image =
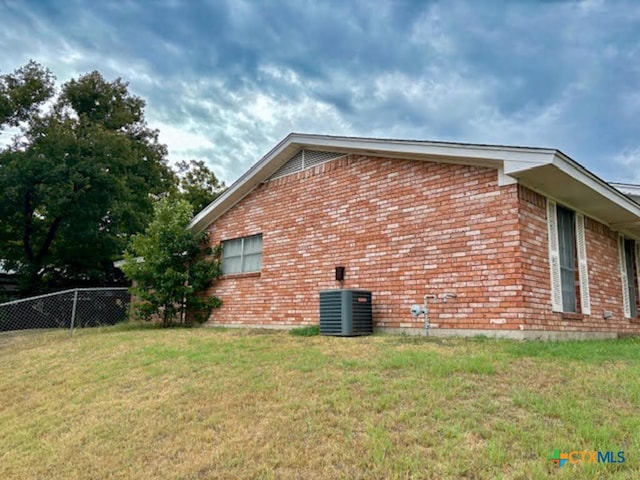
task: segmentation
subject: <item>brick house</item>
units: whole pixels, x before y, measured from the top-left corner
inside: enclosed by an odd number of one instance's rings
[[[608,184],[558,150],[550,149],[293,134],[286,137],[191,222],[194,231],[210,230],[210,242],[223,245],[223,276],[206,293],[218,295],[225,304],[213,312],[208,324],[282,328],[319,323],[319,290],[338,288],[356,288],[372,291],[375,328],[424,334],[424,318],[411,316],[410,305],[423,303],[424,295],[436,295],[429,305],[430,335],[484,335],[518,338],[585,338],[640,334],[638,278],[640,263],[640,187]],[[344,282],[335,281],[336,266],[345,267]],[[456,295],[444,302],[444,294]]]

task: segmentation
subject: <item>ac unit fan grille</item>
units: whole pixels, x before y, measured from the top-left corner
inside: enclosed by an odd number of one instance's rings
[[[371,293],[367,291],[342,290],[329,290],[320,292],[320,334],[325,335],[348,336],[367,335],[372,334],[372,310]]]

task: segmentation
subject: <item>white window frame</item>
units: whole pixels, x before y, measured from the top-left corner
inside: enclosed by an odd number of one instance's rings
[[[557,210],[558,206],[555,201],[547,198],[547,221],[551,292],[552,312],[571,313],[565,310],[563,303],[561,266],[560,257],[559,227]],[[574,211],[574,227],[575,251],[580,289],[580,303],[580,310],[583,315],[590,315],[591,311],[588,274],[587,251],[585,231],[585,220],[583,215]],[[563,207],[568,210],[573,210]]]
[[[580,295],[581,312],[586,315],[591,315],[591,307],[589,287],[589,281],[587,257],[587,251],[585,231],[585,219],[583,215],[576,212],[575,217],[575,226],[576,230],[575,234],[578,264],[577,266],[579,275]]]
[[[635,255],[637,283],[637,295],[640,295],[640,241],[636,240],[635,241]]]
[[[547,216],[548,238],[549,259],[551,288],[552,311],[557,312],[563,312],[562,288],[561,279],[559,245],[558,232],[557,209],[557,205],[554,201],[547,199]]]
[[[629,279],[633,280],[633,275],[629,275],[627,267],[627,258],[625,244],[625,240],[631,240],[626,238],[620,234],[618,236],[618,251],[622,290],[623,310],[625,318],[635,319],[639,313],[637,307],[635,308],[636,312],[636,316],[632,316],[632,305],[631,298],[629,294]],[[636,272],[640,274],[640,260],[639,256],[640,252],[640,242],[634,239],[635,261]],[[636,281],[638,282],[635,294],[637,296],[640,292],[640,275],[637,275]]]
[[[262,233],[248,236],[232,239],[222,241],[222,265],[223,275],[229,275],[249,273],[258,273],[261,271],[262,261]],[[254,255],[260,254],[259,264],[257,269],[247,269],[245,263],[245,256]],[[260,251],[248,253],[246,251],[246,240],[256,238],[260,239]],[[225,254],[225,246],[235,242],[240,243],[240,254],[231,256]],[[225,260],[231,258],[239,258],[240,262],[240,270],[229,271],[225,266]]]

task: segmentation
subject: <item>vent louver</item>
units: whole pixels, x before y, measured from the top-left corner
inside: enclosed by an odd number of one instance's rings
[[[345,156],[345,153],[311,150],[302,149],[274,173],[270,178],[271,179],[279,178],[288,175],[302,171],[307,168],[332,160]]]
[[[372,298],[370,291],[335,289],[320,292],[320,335],[349,336],[369,335],[373,332],[372,321]]]

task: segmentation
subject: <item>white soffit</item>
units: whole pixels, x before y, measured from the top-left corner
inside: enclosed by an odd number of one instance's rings
[[[602,223],[635,238],[640,238],[640,205],[565,155],[561,152],[557,152],[552,163],[510,173],[522,184]]]

